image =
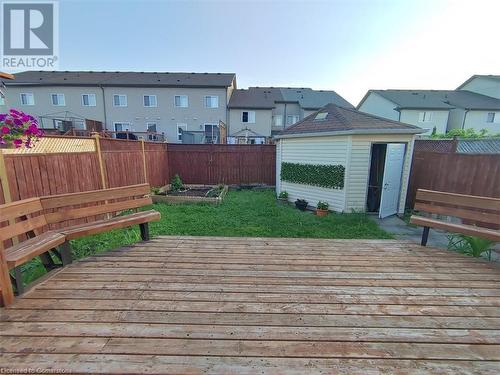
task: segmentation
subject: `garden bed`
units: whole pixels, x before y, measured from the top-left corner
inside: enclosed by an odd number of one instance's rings
[[[154,203],[206,203],[217,204],[221,203],[227,193],[228,187],[219,185],[214,186],[212,185],[185,185],[183,190],[170,191],[170,184],[160,189],[160,193],[153,194],[152,199]]]

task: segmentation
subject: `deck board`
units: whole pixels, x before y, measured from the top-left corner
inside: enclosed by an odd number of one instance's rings
[[[406,241],[241,238],[172,236],[158,238],[84,259],[54,274],[7,308],[0,310],[0,369],[62,369],[80,373],[239,374],[411,373],[500,374],[500,266],[439,249],[425,248]]]

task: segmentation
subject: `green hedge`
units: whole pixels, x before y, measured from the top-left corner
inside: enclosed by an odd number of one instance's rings
[[[337,189],[343,189],[344,185],[345,167],[341,165],[324,165],[302,164],[283,162],[281,166],[281,180],[283,181],[301,184]]]

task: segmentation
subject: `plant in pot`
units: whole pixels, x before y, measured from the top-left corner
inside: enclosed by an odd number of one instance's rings
[[[288,202],[288,193],[285,191],[283,191],[279,193],[278,198],[278,202],[283,204],[287,204]]]
[[[329,215],[328,214],[329,205],[327,202],[319,201],[316,208],[316,215],[321,217]]]
[[[302,199],[297,199],[295,202],[295,207],[302,211],[305,211],[308,205],[308,202],[306,200]]]

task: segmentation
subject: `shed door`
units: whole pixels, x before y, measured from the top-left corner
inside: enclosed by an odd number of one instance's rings
[[[396,214],[398,210],[398,205],[400,194],[404,161],[405,153],[405,144],[387,144],[387,148],[385,162],[380,206],[379,213],[379,217],[382,218]]]

